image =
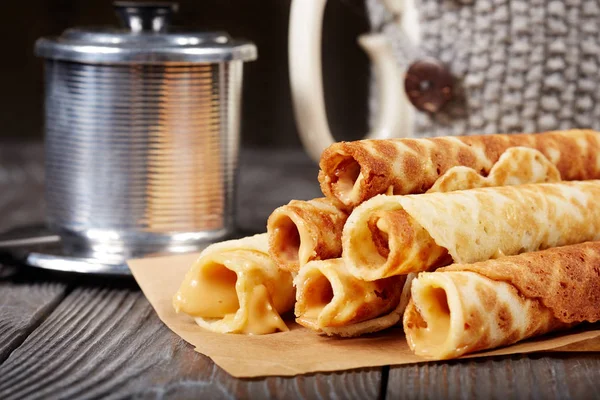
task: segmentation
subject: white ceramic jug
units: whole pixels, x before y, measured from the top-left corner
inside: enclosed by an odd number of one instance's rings
[[[327,0],[293,0],[291,4],[289,31],[289,66],[292,97],[296,122],[303,145],[308,153],[317,163],[323,150],[334,142],[326,116],[322,81],[321,44],[323,13]],[[379,108],[372,131],[367,134],[365,138],[388,138],[408,136],[412,128],[412,108],[404,90],[403,81],[404,71],[399,70],[388,39],[382,34],[374,33],[360,36],[358,40],[359,44],[369,57],[373,65],[377,88]],[[406,0],[386,0],[386,6],[395,15],[401,16],[398,23],[402,24],[402,16],[411,16],[402,9]]]

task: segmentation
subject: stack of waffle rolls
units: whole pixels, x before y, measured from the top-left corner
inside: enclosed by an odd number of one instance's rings
[[[329,198],[317,198],[309,201],[293,200],[288,204],[276,209],[268,219],[267,230],[269,237],[269,252],[281,268],[297,273],[301,266],[310,261],[331,259],[342,256],[342,231],[349,214],[336,206],[336,200]],[[488,176],[483,176],[471,168],[463,166],[458,166],[451,168],[435,182],[428,192],[447,192],[475,188],[525,184],[530,183],[556,182],[561,180],[561,176],[557,168],[538,150],[521,147],[507,149],[492,167]]]
[[[325,197],[306,201],[295,200],[275,210],[268,219],[267,232],[252,239],[259,249],[226,248],[228,256],[210,256],[235,271],[235,263],[245,266],[262,264],[269,271],[276,269],[282,274],[276,277],[281,290],[266,290],[260,301],[278,317],[293,306],[298,323],[321,334],[350,337],[377,331],[397,324],[405,314],[404,324],[415,353],[434,358],[456,357],[464,353],[505,344],[592,319],[588,317],[575,321],[547,318],[521,328],[512,327],[508,338],[502,338],[498,330],[464,318],[463,326],[475,326],[481,337],[458,338],[446,333],[438,334],[448,339],[434,349],[426,350],[436,333],[426,334],[436,324],[428,322],[427,304],[446,304],[422,299],[440,297],[441,290],[421,289],[432,279],[459,293],[478,287],[501,291],[489,295],[494,299],[527,299],[519,287],[513,289],[493,283],[494,277],[466,269],[481,264],[498,265],[508,258],[541,254],[567,246],[600,239],[600,207],[592,201],[600,195],[600,168],[600,134],[588,129],[536,134],[498,135],[424,139],[369,140],[334,144],[323,153],[319,178]],[[274,324],[263,332],[233,324],[224,329],[222,320],[235,319],[233,312],[198,317],[197,309],[185,308],[175,297],[175,308],[194,316],[199,325],[223,332],[262,333],[285,330],[285,326]],[[203,253],[186,278],[180,292],[192,291],[190,282],[204,269],[211,252]],[[544,303],[523,300],[525,313],[552,314]],[[478,284],[463,285],[465,274]],[[458,302],[448,301],[450,313]],[[261,257],[250,261],[248,252]],[[460,304],[479,301],[475,296]],[[232,259],[231,252],[238,252],[239,257]],[[506,278],[497,278],[506,286]],[[270,298],[279,294],[279,302]]]

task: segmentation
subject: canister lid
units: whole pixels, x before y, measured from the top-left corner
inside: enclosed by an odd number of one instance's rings
[[[159,64],[165,62],[200,63],[238,60],[249,61],[257,58],[256,46],[248,41],[234,40],[226,32],[186,32],[168,28],[171,17],[178,8],[177,3],[163,2],[114,2],[115,10],[124,28],[77,28],[67,29],[61,36],[41,38],[36,42],[35,53],[40,57],[86,63],[147,64]]]

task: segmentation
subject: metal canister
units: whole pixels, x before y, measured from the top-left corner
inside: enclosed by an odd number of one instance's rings
[[[38,39],[35,54],[45,58],[45,123],[47,224],[58,234],[71,252],[91,253],[100,259],[122,258],[157,252],[190,251],[229,234],[234,226],[234,190],[238,151],[243,61],[256,59],[256,48],[252,43],[233,39],[223,32],[192,33],[169,29],[170,16],[178,8],[172,3],[117,2],[114,6],[125,27],[118,29],[68,29],[61,36]]]

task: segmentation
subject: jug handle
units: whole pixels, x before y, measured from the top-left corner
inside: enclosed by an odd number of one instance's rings
[[[375,120],[373,130],[367,134],[366,139],[383,139],[408,136],[412,129],[412,120],[413,116],[412,107],[404,89],[403,79],[405,72],[400,70],[393,53],[391,43],[385,35],[376,33],[360,35],[357,41],[368,56],[373,66],[378,96],[378,112],[375,116]]]
[[[318,162],[323,150],[334,142],[326,116],[322,78],[321,47],[322,26],[323,16],[326,0],[292,0],[291,7],[288,42],[290,81],[295,118],[303,146],[311,157]],[[374,128],[366,137],[372,139],[379,139],[406,136],[411,123],[407,100],[403,90],[402,74],[398,69],[389,41],[381,34],[370,34],[359,37],[359,43],[369,56],[374,66],[378,96],[379,111],[375,118]]]

